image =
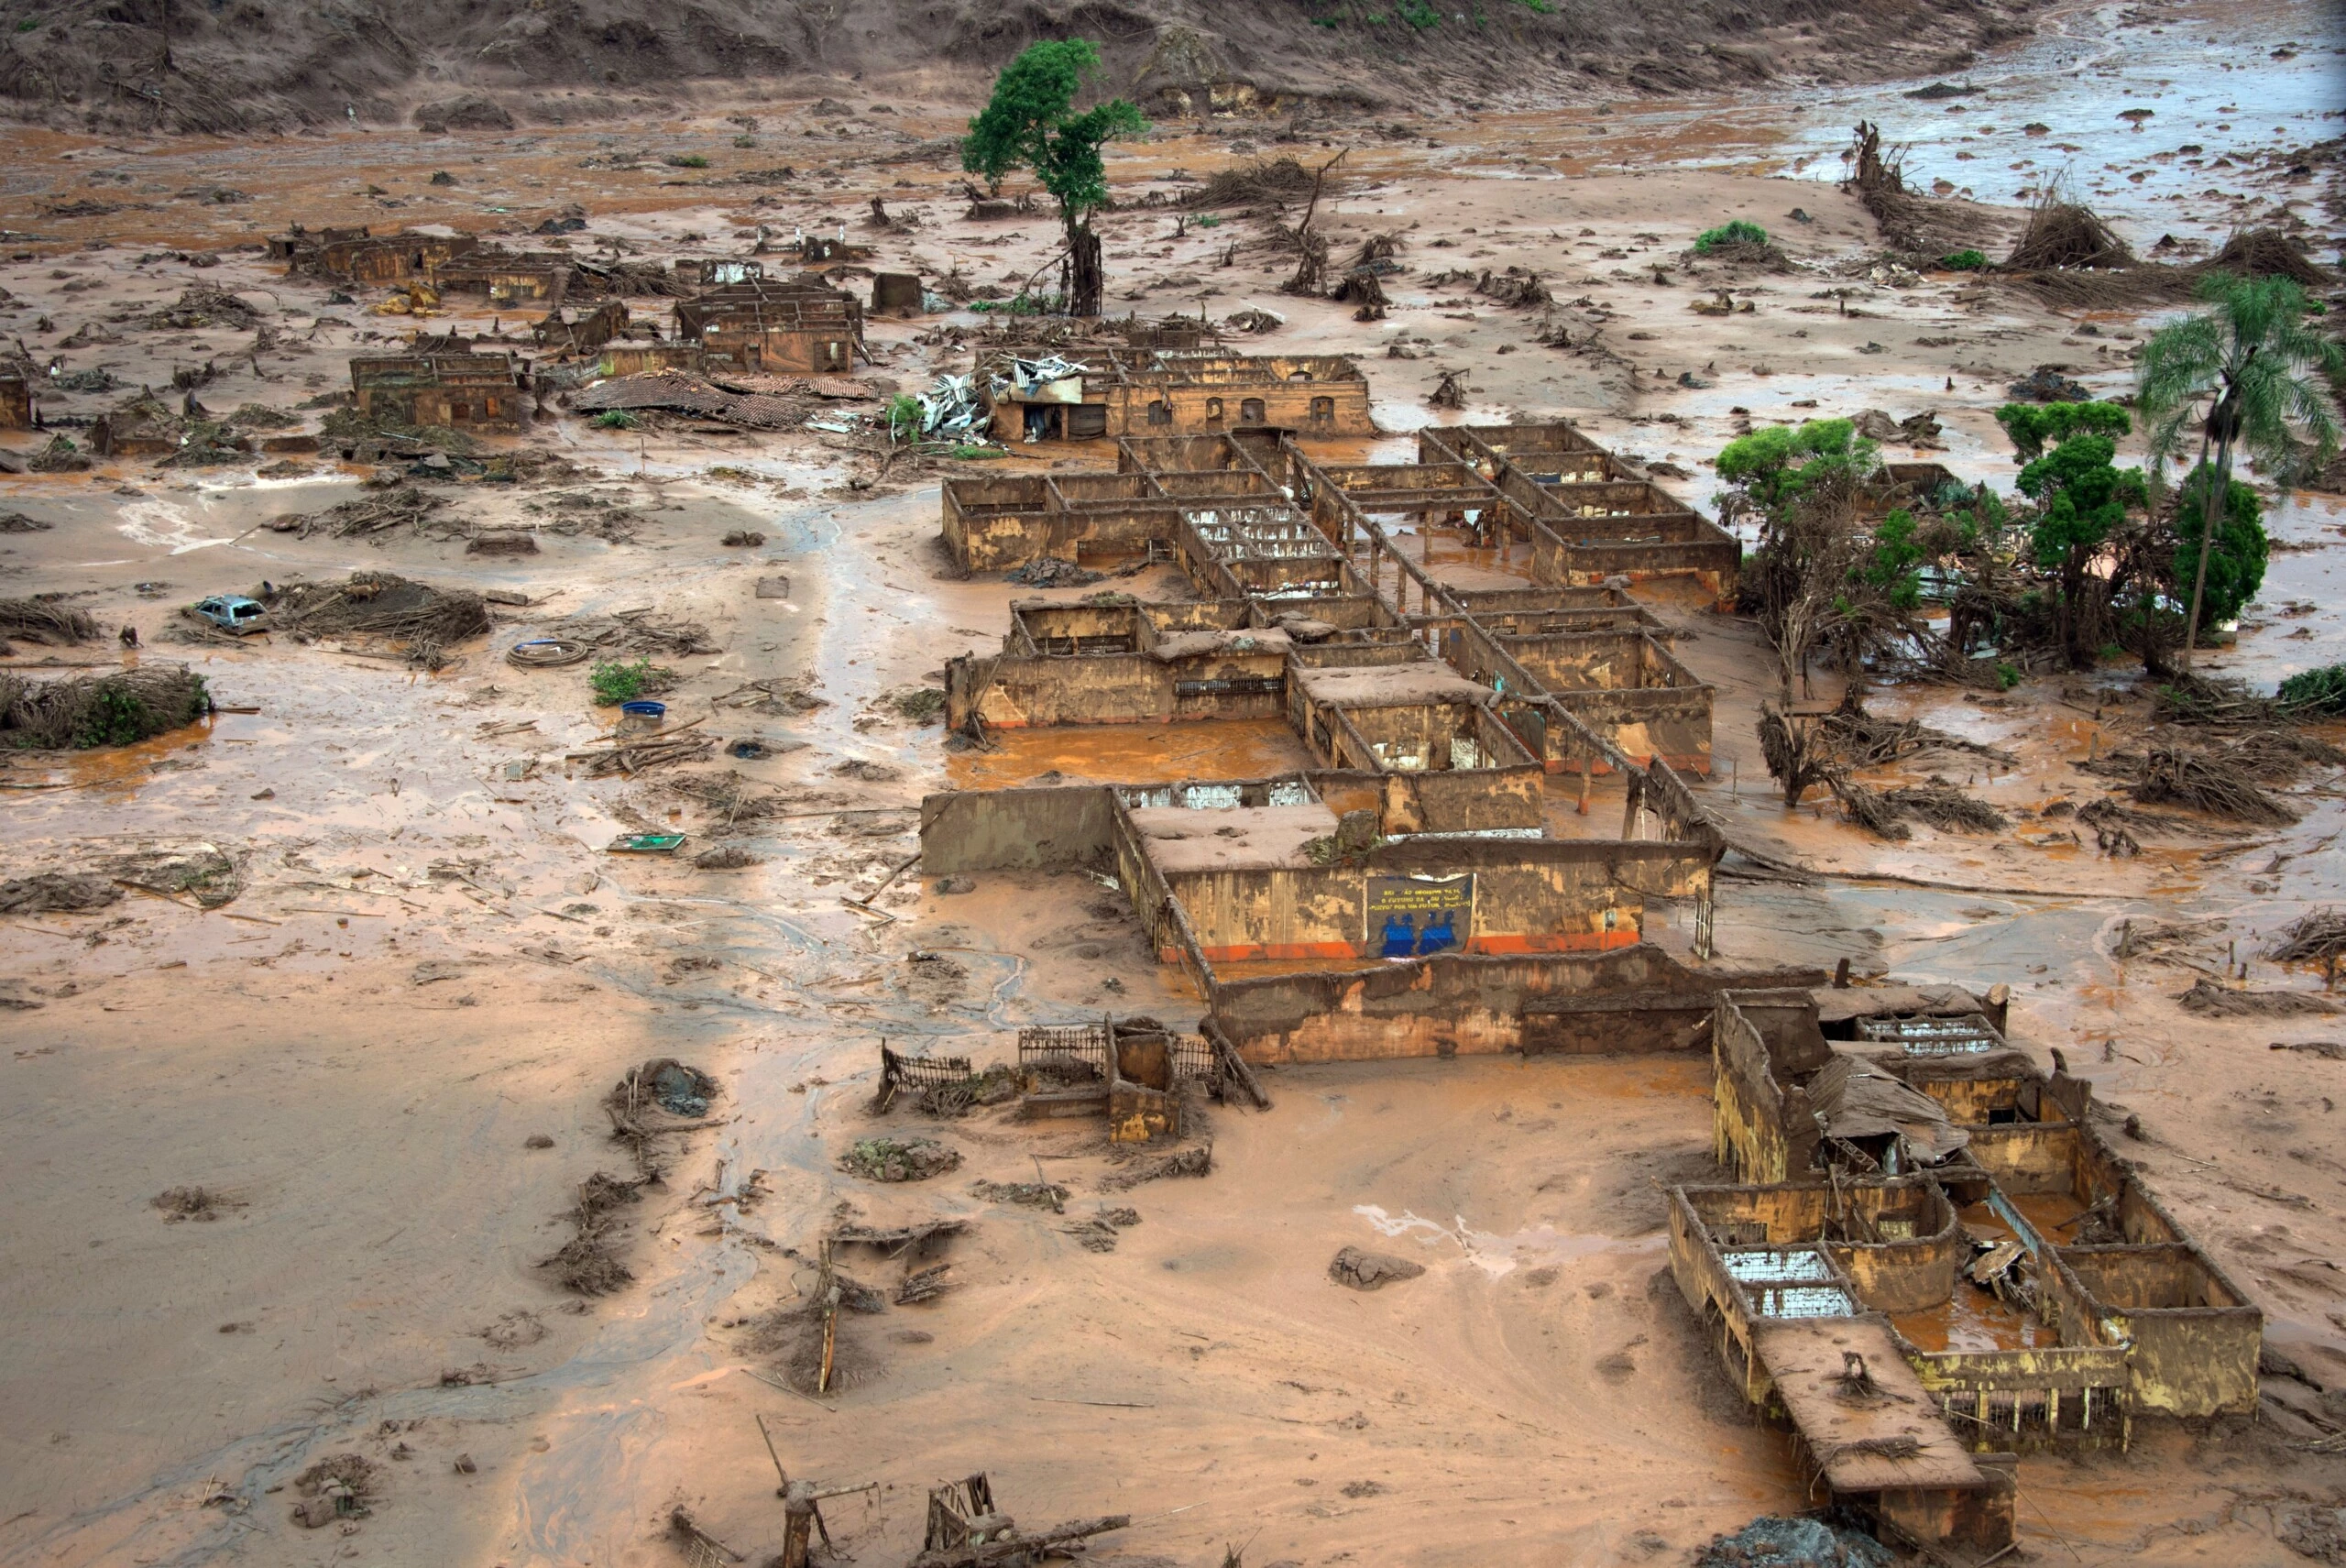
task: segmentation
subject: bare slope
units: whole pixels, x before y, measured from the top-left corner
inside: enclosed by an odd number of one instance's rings
[[[990,72],[1035,38],[1081,35],[1102,42],[1113,81],[1160,113],[1218,105],[1274,108],[1308,96],[1381,105],[1505,95],[1530,88],[1593,94],[1662,93],[1761,82],[1783,75],[1842,80],[1963,70],[1978,49],[2023,34],[2036,0],[1677,0],[1637,7],[1587,0],[1476,0],[1473,7],[1425,0],[1161,0],[1145,6],[1109,0],[679,0],[653,6],[640,0],[417,0],[393,8],[365,0],[298,5],[283,0],[68,0],[38,7],[18,0],[0,10],[0,111],[66,126],[210,131],[280,128],[343,118],[404,120],[417,105],[486,91],[517,118],[576,118],[594,96],[747,79],[880,73],[944,64]],[[532,91],[590,89],[589,98],[533,103]]]

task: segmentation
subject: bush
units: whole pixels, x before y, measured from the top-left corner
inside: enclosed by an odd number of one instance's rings
[[[2262,501],[2253,487],[2236,478],[2231,480],[2208,559],[2199,624],[2200,631],[2236,619],[2262,587],[2269,554],[2269,540],[2262,523]],[[2202,540],[2206,533],[2206,508],[2214,476],[2212,466],[2204,464],[2195,467],[2177,488],[2173,529],[2176,540],[2171,576],[2178,603],[2187,607],[2198,573]]]
[[[922,432],[922,409],[918,399],[911,395],[900,393],[891,398],[886,406],[886,416],[891,438],[898,440],[916,438]]]
[[[597,428],[620,430],[638,428],[640,422],[631,414],[623,411],[612,410],[597,414],[592,422]]]
[[[709,167],[709,161],[705,156],[697,154],[668,155],[663,160],[667,166],[686,169],[706,169]]]
[[[639,659],[632,663],[612,661],[599,662],[590,674],[590,684],[597,706],[617,706],[666,688],[674,680],[674,672],[652,664],[648,659]]]
[[[1942,268],[1949,270],[1968,271],[1984,270],[1989,265],[1989,258],[1979,250],[1968,248],[1942,257],[1940,263]]]
[[[1211,214],[1203,214],[1193,220],[1195,227],[1209,229],[1221,226],[1223,221],[1221,217]]]
[[[1998,662],[1995,670],[1996,682],[1999,691],[2008,691],[2017,686],[2022,681],[2022,672],[2014,665],[2007,662]]]
[[[1699,253],[1707,253],[1722,246],[1737,244],[1767,245],[1770,239],[1767,232],[1757,225],[1739,219],[1703,232],[1694,241],[1694,249]]]
[[[733,146],[740,148],[753,148],[759,146],[754,137],[745,135],[736,137],[733,140]]]
[[[2280,683],[2276,695],[2281,703],[2302,713],[2346,717],[2346,664],[2330,664],[2291,676]]]

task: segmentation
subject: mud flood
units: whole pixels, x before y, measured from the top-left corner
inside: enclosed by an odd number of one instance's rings
[[[839,1556],[889,1563],[921,1548],[930,1486],[982,1469],[1022,1525],[1123,1513],[1100,1563],[1687,1563],[1714,1535],[1809,1505],[1802,1456],[1744,1406],[1667,1271],[1667,1190],[1718,1179],[1710,1055],[1434,1058],[1263,1070],[1268,1105],[1200,1104],[1186,1143],[1211,1145],[1211,1176],[1123,1185],[1136,1159],[1091,1120],[872,1109],[890,1051],[1014,1064],[1022,1028],[1140,1017],[1190,1030],[1199,995],[1119,889],[1079,869],[934,875],[916,863],[925,797],[952,789],[1282,778],[1314,763],[1282,719],[996,729],[974,746],[937,722],[949,659],[1000,651],[1016,602],[1168,594],[1173,568],[1042,589],[957,571],[937,538],[947,480],[1113,469],[1094,443],[981,458],[896,451],[872,422],[884,398],[969,372],[981,312],[868,323],[872,360],[773,433],[674,416],[624,429],[552,406],[525,436],[482,435],[471,456],[521,461],[513,483],[302,451],[186,466],[150,454],[1,477],[0,598],[58,595],[99,628],[76,645],[16,641],[0,671],[39,681],[185,663],[218,711],[134,745],[0,755],[0,882],[80,873],[116,897],[0,913],[13,1203],[0,1212],[0,1563],[644,1564],[682,1561],[674,1508],[750,1562],[781,1550],[774,1465],[845,1494],[823,1507]],[[2251,218],[2336,226],[2292,160],[2333,135],[2341,30],[2334,7],[2075,6],[1945,81],[1609,104],[1365,115],[1332,220],[1339,250],[1405,236],[1384,319],[1280,291],[1294,264],[1256,219],[1178,223],[1181,180],[1280,150],[1278,120],[1177,122],[1110,152],[1109,303],[1120,314],[1277,313],[1250,351],[1354,356],[1383,434],[1325,444],[1325,462],[1410,462],[1419,426],[1569,418],[1711,513],[1716,451],[1754,422],[1936,409],[1952,473],[2009,489],[2015,467],[1992,415],[2009,382],[2055,358],[2099,394],[2125,390],[2145,314],[2066,313],[1946,273],[1894,290],[1836,273],[1880,248],[1864,208],[1834,184],[1849,122],[1879,120],[1920,186],[1970,202],[1997,238],[2063,172],[2139,246],[2209,247]],[[2321,976],[2262,956],[2284,926],[2346,898],[2339,771],[2308,773],[2287,827],[2215,825],[2114,859],[2062,811],[2103,791],[2082,766],[2133,735],[2132,672],[2033,678],[2002,694],[1891,685],[1871,702],[2008,755],[1954,777],[2019,826],[1886,843],[1771,788],[1754,728],[1774,677],[1755,628],[1681,583],[1631,587],[1716,705],[1711,773],[1689,784],[1732,848],[1716,881],[1716,962],[2012,990],[2011,1038],[2090,1084],[2163,1201],[2254,1299],[2304,1389],[2346,1387],[2346,1195],[2337,1055],[2338,1015],[2208,1016],[2178,1002],[2199,981],[2321,992]],[[630,123],[517,133],[345,132],[266,143],[6,131],[5,317],[34,359],[49,427],[0,439],[19,458],[149,388],[219,413],[258,404],[312,434],[360,354],[455,330],[536,356],[519,312],[456,295],[425,317],[372,313],[389,291],[292,277],[252,246],[295,223],[529,231],[577,203],[575,257],[743,257],[767,235],[845,234],[880,269],[1017,287],[1058,244],[1047,213],[974,222],[942,141],[976,109],[898,82],[842,128],[806,93]],[[2021,1457],[2018,1561],[2297,1563],[2289,1520],[2346,1503],[2333,1449],[2270,1420],[2219,1435],[2143,1420],[2131,1451]],[[2211,667],[2259,685],[2346,656],[2346,519],[2335,496],[2276,497],[2265,587]],[[207,636],[185,605],[358,572],[491,598],[434,669],[376,636]],[[1654,282],[1704,227],[1743,214],[1765,223],[1796,269],[1752,280],[1750,314],[1695,315],[1685,281]],[[707,753],[630,772],[589,672],[639,659],[666,671],[657,734]],[[2043,1345],[2043,1324],[1966,1284],[1948,1310],[1896,1322],[1924,1350]],[[946,1291],[897,1305],[907,1259],[853,1248],[826,1268],[827,1235],[958,1219]],[[613,1087],[670,1058],[709,1077],[706,1104],[650,1138],[614,1136]],[[1625,783],[1547,776],[1534,807],[1554,839],[1619,838]],[[558,1283],[598,1176],[625,1188],[603,1239],[625,1277],[594,1295]],[[862,1141],[913,1133],[961,1156],[951,1175],[887,1185],[841,1168]],[[840,1314],[828,1387],[803,1387],[805,1310],[841,1271],[883,1308]],[[389,479],[445,502],[443,526],[273,528],[386,493]],[[1521,587],[1530,564],[1437,533],[1403,543],[1463,586]],[[1563,342],[1453,277],[1538,270],[1569,320]],[[303,1475],[343,1453],[366,1462],[364,1507],[303,1526]],[[1374,1292],[1331,1280],[1340,1247],[1395,1255],[1425,1272]],[[151,325],[198,283],[250,302],[251,320]],[[1652,897],[1646,939],[1694,965],[1691,901]],[[1224,982],[1361,970],[1358,959],[1218,965]],[[508,656],[543,638],[594,639],[591,661],[543,669]],[[212,856],[230,871],[201,884],[155,872]],[[1428,408],[1442,370],[1459,370],[1465,408]],[[611,853],[641,834],[684,835],[674,853]],[[530,554],[467,551],[504,531],[529,532]]]

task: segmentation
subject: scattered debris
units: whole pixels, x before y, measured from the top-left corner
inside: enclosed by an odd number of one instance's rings
[[[1211,1172],[1211,1145],[1208,1143],[1175,1152],[1162,1157],[1138,1161],[1106,1175],[1101,1185],[1105,1190],[1124,1190],[1157,1179],[1180,1177],[1205,1177]]]
[[[857,1140],[839,1159],[840,1168],[872,1180],[894,1184],[925,1179],[955,1170],[963,1160],[960,1152],[931,1139],[878,1137]]]
[[[151,1206],[162,1212],[167,1224],[192,1221],[207,1223],[216,1220],[224,1211],[244,1208],[244,1202],[200,1186],[183,1186],[168,1189],[150,1201]]]
[[[111,878],[96,875],[44,872],[23,879],[0,882],[0,913],[27,915],[53,912],[82,913],[113,905],[124,896],[123,891]]]
[[[22,599],[0,599],[0,640],[16,639],[62,646],[95,639],[101,634],[97,620],[89,613],[71,608],[50,598]]]
[[[2059,367],[2049,365],[2039,365],[2029,376],[2009,385],[2008,392],[2013,399],[2044,402],[2083,402],[2091,400],[2092,394],[2084,385],[2061,374]]]
[[[1102,580],[1103,574],[1082,567],[1070,561],[1043,554],[1005,574],[1004,582],[1033,587],[1052,588],[1087,586]]]
[[[577,1201],[564,1216],[575,1226],[574,1237],[538,1266],[552,1270],[562,1288],[589,1297],[613,1293],[635,1277],[619,1258],[614,1238],[619,1227],[614,1212],[638,1200],[644,1181],[625,1181],[598,1171],[579,1185]]]

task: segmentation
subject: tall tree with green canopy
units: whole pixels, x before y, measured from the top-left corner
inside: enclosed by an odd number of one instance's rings
[[[2127,586],[2118,572],[2096,570],[2096,563],[2110,553],[2130,514],[2147,506],[2148,491],[2140,470],[2115,468],[2116,439],[2130,432],[2130,417],[2115,404],[2089,403],[2053,405],[2007,404],[1996,415],[2025,462],[2016,487],[2038,507],[2031,525],[2031,550],[2037,566],[2054,574],[2062,643],[2072,668],[2088,668],[2095,662],[2110,607]]]
[[[1135,104],[1115,98],[1078,115],[1073,104],[1085,77],[1100,66],[1099,49],[1086,38],[1033,43],[1000,73],[987,108],[972,120],[961,148],[964,171],[983,176],[994,191],[1013,169],[1027,168],[1057,202],[1068,245],[1063,274],[1070,314],[1098,316],[1105,289],[1101,241],[1091,226],[1091,214],[1109,201],[1102,148],[1109,139],[1145,133],[1147,124]]]
[[[2340,433],[2337,414],[2319,377],[2346,376],[2346,351],[2305,325],[2308,303],[2301,288],[2287,277],[2247,278],[2210,270],[2198,284],[2198,298],[2211,308],[2157,331],[2146,344],[2138,367],[2138,404],[2144,417],[2154,476],[2187,445],[2195,422],[2200,438],[2196,471],[2212,462],[2213,479],[2197,491],[2203,516],[2198,527],[2179,531],[2198,543],[2182,664],[2188,671],[2201,619],[2210,547],[2223,532],[2218,514],[2230,499],[2234,458],[2244,450],[2266,478],[2287,486],[2308,466],[2319,466],[2337,452]]]

